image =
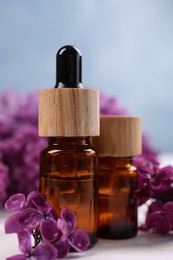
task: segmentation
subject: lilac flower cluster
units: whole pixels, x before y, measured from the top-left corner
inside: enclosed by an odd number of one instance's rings
[[[102,91],[100,94],[100,114],[103,115],[126,115],[127,113],[127,111],[122,107],[120,105],[118,101],[115,97],[110,97],[106,96]]]
[[[19,192],[27,194],[33,190],[37,190],[38,188],[39,165],[38,164],[40,150],[44,147],[47,141],[46,139],[38,137],[37,108],[37,95],[36,93],[25,95],[15,93],[11,90],[2,93],[0,97],[0,205],[1,207],[9,195]]]
[[[173,230],[173,166],[160,167],[159,162],[156,160],[156,156],[149,152],[149,156],[144,155],[134,158],[134,164],[136,165],[138,173],[138,188],[136,191],[136,196],[138,199],[140,205],[141,205],[148,201],[152,204],[148,207],[148,211],[146,215],[146,219],[145,223],[141,227],[141,229],[147,231],[150,229],[163,235],[168,233]]]
[[[30,192],[26,199],[24,194],[19,193],[11,196],[5,203],[5,209],[9,211],[15,211],[16,213],[8,217],[5,223],[5,232],[8,234],[13,233],[17,233],[19,244],[19,248],[22,254],[17,255],[7,258],[7,260],[25,260],[29,259],[42,260],[53,260],[58,258],[62,258],[66,257],[69,252],[71,247],[78,252],[82,252],[86,250],[89,245],[89,240],[88,236],[85,231],[76,228],[77,223],[76,216],[65,207],[61,212],[61,218],[58,218],[56,212],[43,197],[40,193],[36,192]],[[32,246],[31,238],[32,234],[34,238],[34,245]]]

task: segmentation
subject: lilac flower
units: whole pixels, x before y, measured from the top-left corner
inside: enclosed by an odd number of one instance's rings
[[[100,114],[103,115],[126,115],[127,113],[127,111],[123,108],[122,108],[115,97],[110,97],[106,96],[102,91],[100,94]]]
[[[55,247],[49,243],[47,243],[43,242],[33,249],[32,250],[31,241],[31,236],[28,230],[26,229],[22,229],[18,231],[19,248],[20,250],[23,254],[12,256],[13,257],[8,257],[7,260],[25,260],[29,259],[38,260],[55,260],[56,258],[56,251],[57,251]]]
[[[20,214],[18,219],[20,224],[26,227],[33,229],[37,229],[41,232],[42,237],[45,241],[49,241],[51,242],[55,240],[55,238],[61,239],[61,232],[62,231],[57,228],[57,216],[55,210],[50,207],[50,206],[39,193],[35,193],[34,195],[33,193],[27,204],[34,208],[27,208],[23,210]]]
[[[19,240],[19,247],[23,255],[18,255],[8,258],[10,260],[31,259],[40,260],[45,259],[47,260],[54,259],[56,251],[56,257],[61,258],[65,257],[68,253],[71,246],[78,252],[82,252],[86,250],[89,244],[89,240],[88,236],[84,230],[76,229],[77,223],[76,216],[66,208],[62,210],[61,215],[61,219],[57,216],[56,212],[49,204],[40,193],[34,191],[30,193],[27,197],[21,193],[12,195],[6,202],[5,205],[6,210],[11,211],[15,211],[15,214],[9,216],[5,222],[5,233],[17,233]],[[30,237],[31,233],[33,235],[35,243],[33,251],[31,248],[31,244]],[[45,258],[42,256],[45,255]]]
[[[9,170],[7,166],[1,162],[0,163],[0,208],[6,198],[7,194],[7,188],[9,185]]]
[[[138,199],[139,203],[139,205],[141,205],[147,201],[151,196],[151,189],[150,184],[151,174],[153,173],[153,169],[147,165],[147,163],[143,157],[142,156],[138,156],[133,159],[133,164],[137,167],[138,177],[138,187],[135,193],[135,195]]]
[[[5,205],[5,209],[8,211],[18,211],[22,209],[25,205],[26,201],[25,196],[24,194],[18,193],[19,194],[15,194],[10,197],[6,202]]]
[[[157,172],[159,168],[159,163],[157,159],[157,152],[156,152],[150,147],[148,139],[144,134],[143,137],[143,142],[142,151],[142,155],[134,157],[133,162],[134,165],[136,166],[138,175],[138,187],[135,194],[138,199],[139,203],[139,205],[141,205],[151,198],[153,193],[151,185],[151,179],[155,172]]]
[[[27,200],[24,199],[24,195],[20,194],[14,195],[7,201],[5,205],[6,209],[12,209],[12,207],[19,210],[22,209],[22,211],[16,215],[16,221],[21,227],[25,227],[29,230],[33,230],[37,229],[41,233],[42,237],[45,241],[54,241],[55,237],[60,239],[61,235],[61,231],[59,229],[58,231],[56,220],[57,222],[57,215],[54,209],[51,208],[47,201],[43,198],[41,194],[36,192],[32,192],[32,193],[28,195]],[[13,218],[11,222],[8,218],[8,222],[5,223],[6,231],[14,230],[13,223]]]
[[[10,216],[6,219],[4,227],[5,229],[5,233],[7,234],[16,233],[21,229],[24,227],[19,223],[18,217],[19,219],[19,213],[16,213]]]
[[[160,200],[164,202],[173,200],[173,168],[172,166],[168,166],[157,170],[152,176],[151,180],[152,196],[152,197]]]
[[[64,208],[61,212],[61,219],[58,220],[58,226],[61,231],[62,229],[62,240],[54,243],[54,244],[57,249],[59,258],[65,257],[68,253],[70,249],[70,246],[76,250],[76,251],[81,252],[85,251],[89,245],[90,244],[89,239],[87,235],[83,230],[79,229],[75,230],[76,225],[77,223],[76,216],[71,212],[68,209]]]
[[[173,229],[173,201],[173,167],[169,166],[161,168],[156,164],[150,165],[144,160],[140,157],[135,159],[135,163],[138,168],[138,188],[136,191],[136,195],[139,200],[140,205],[146,201],[151,198],[156,200],[149,208],[147,215],[146,222],[140,228],[141,230],[146,231],[152,228],[159,233],[163,235],[166,234]]]
[[[146,223],[148,227],[149,228],[153,228],[159,233],[163,235],[167,234],[167,233],[173,229],[173,202],[168,202],[164,204],[163,205],[157,202],[154,202],[149,208],[148,215],[147,213]]]
[[[36,93],[25,95],[15,93],[11,90],[6,90],[1,94],[0,99],[0,171],[0,205],[4,204],[3,203],[9,195],[19,192],[19,191],[27,195],[32,189],[38,190],[39,171],[38,167],[39,161],[39,156],[40,150],[47,144],[47,138],[38,138],[38,128],[37,123],[38,119],[37,112],[37,95]]]
[[[5,204],[5,209],[9,211],[17,211],[19,212],[14,215],[10,216],[5,222],[5,229],[6,233],[15,233],[17,232],[19,228],[23,228],[24,227],[29,229],[27,230],[30,230],[35,229],[39,227],[42,229],[42,225],[46,226],[45,225],[46,221],[47,229],[55,226],[56,224],[57,219],[57,215],[54,209],[52,209],[48,203],[39,192],[31,192],[26,199],[24,194],[17,194],[13,195],[9,198]],[[50,237],[50,233],[53,237],[53,232],[51,233],[47,232],[47,233]],[[44,236],[45,235],[43,232],[43,237],[46,239]],[[55,229],[53,227],[53,231],[55,232]],[[59,231],[57,230],[56,230],[57,233]]]
[[[6,219],[5,224],[5,233],[9,234],[12,233],[17,233],[20,228],[22,228],[22,227],[18,220],[19,215],[18,211],[20,211],[25,207],[26,201],[25,196],[26,195],[18,193],[20,194],[15,194],[10,197],[6,202],[5,205],[5,209],[8,211],[16,211],[17,213],[10,216]]]
[[[139,201],[139,205],[141,205],[145,203],[146,201],[150,199],[151,194],[150,181],[150,177],[146,176],[148,175],[141,174],[139,171],[138,176],[138,187],[136,191],[135,192],[135,196],[138,200]]]

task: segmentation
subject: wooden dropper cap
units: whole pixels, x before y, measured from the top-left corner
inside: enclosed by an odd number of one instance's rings
[[[95,148],[100,158],[101,157],[124,157],[135,156],[141,154],[142,148],[141,117],[119,116],[100,116],[100,137],[92,137],[92,144]]]
[[[47,89],[39,91],[39,104],[38,108],[39,112],[39,136],[62,136],[66,137],[83,136],[98,136],[100,132],[99,107],[99,92],[94,89],[89,89],[83,88],[81,81],[81,55],[78,49],[72,46],[64,46],[58,51],[57,56],[57,67],[56,72],[57,77],[55,89]]]

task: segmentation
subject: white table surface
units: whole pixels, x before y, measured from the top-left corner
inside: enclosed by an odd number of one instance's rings
[[[173,233],[165,236],[161,236],[157,234],[146,233],[142,232],[138,232],[137,236],[134,238],[122,240],[113,240],[99,239],[99,240],[95,247],[82,254],[72,253],[68,255],[67,259],[78,259],[105,260],[106,256],[110,260],[114,260],[118,259],[123,260],[166,260],[173,259]],[[0,260],[5,260],[9,256],[19,253],[18,247],[18,243],[17,239],[16,234],[12,234],[4,235],[4,222],[6,218],[8,213],[0,210]],[[160,158],[162,165],[173,164],[173,154],[165,155]],[[139,220],[141,223],[144,216],[145,206],[139,210]]]

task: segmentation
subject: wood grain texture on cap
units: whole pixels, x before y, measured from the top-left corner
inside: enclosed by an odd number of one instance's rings
[[[39,115],[39,123],[38,121],[39,129],[39,135],[42,136],[98,136],[100,131],[99,112],[99,93],[96,89],[78,88],[56,88],[54,89],[47,89],[39,91],[39,103],[38,107]]]
[[[123,116],[100,116],[100,136],[92,138],[92,144],[95,148],[99,156],[106,156],[121,157],[132,156],[141,154],[142,146],[142,138],[141,121],[141,117]]]

